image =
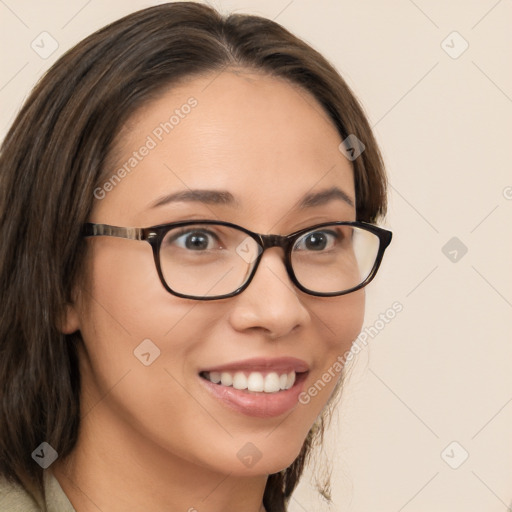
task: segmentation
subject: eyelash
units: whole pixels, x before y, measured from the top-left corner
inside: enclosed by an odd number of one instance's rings
[[[221,241],[221,237],[216,233],[206,227],[197,226],[193,228],[184,227],[174,234],[173,234],[172,238],[165,239],[165,246],[171,246],[175,242],[181,238],[194,233],[198,233],[207,237],[211,237],[223,249],[223,245]],[[320,229],[306,234],[298,240],[296,242],[293,249],[296,250],[297,246],[305,243],[308,237],[321,233],[329,238],[334,238],[334,243],[335,243],[343,238],[343,233],[330,230],[322,230]],[[206,249],[197,252],[204,252],[212,249]],[[320,252],[326,252],[324,249]],[[181,248],[186,249],[186,246]]]

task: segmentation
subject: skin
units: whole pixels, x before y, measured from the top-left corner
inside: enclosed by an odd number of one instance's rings
[[[144,242],[108,237],[88,239],[87,272],[63,323],[63,332],[81,331],[85,343],[79,348],[82,380],[82,423],[77,447],[66,460],[59,460],[51,467],[77,512],[163,510],[208,512],[263,511],[262,498],[268,474],[287,468],[298,455],[306,435],[330,396],[338,379],[333,379],[306,405],[298,404],[291,413],[268,419],[249,417],[230,409],[207,393],[199,380],[198,369],[253,357],[293,356],[304,360],[311,366],[304,390],[317,381],[350,346],[362,327],[364,308],[364,291],[328,298],[310,296],[295,288],[285,270],[280,247],[267,250],[252,283],[241,295],[226,299],[202,302],[172,296],[164,289],[156,273],[151,248]],[[148,226],[195,218],[208,218],[233,222],[259,233],[286,234],[324,221],[355,220],[355,208],[340,200],[302,211],[294,209],[302,195],[338,186],[355,202],[353,172],[350,162],[337,150],[342,138],[314,97],[285,81],[249,71],[229,70],[219,74],[196,78],[170,90],[138,111],[119,135],[112,172],[124,163],[162,121],[193,96],[199,103],[104,199],[96,201],[89,221],[122,226]],[[241,207],[182,202],[153,208],[148,206],[163,195],[190,188],[229,190],[237,199]],[[147,368],[134,356],[133,351],[147,337],[161,349],[161,355]],[[249,441],[263,454],[251,469],[241,463],[236,453]]]

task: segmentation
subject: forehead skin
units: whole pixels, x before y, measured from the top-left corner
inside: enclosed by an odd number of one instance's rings
[[[307,193],[317,192],[337,186],[355,202],[353,172],[351,165],[338,149],[341,138],[333,123],[314,97],[299,87],[281,79],[248,71],[236,70],[195,78],[169,90],[137,111],[122,129],[114,153],[115,159],[106,171],[105,180],[111,178],[124,165],[128,171],[94,207],[91,221],[126,226],[145,226],[192,218],[209,218],[242,223],[245,227],[261,232],[286,232],[327,220],[355,220],[355,207],[337,199],[325,205],[301,211],[296,210],[297,202]],[[238,207],[182,202],[151,208],[152,204],[160,198],[173,192],[191,189],[229,190],[236,198]],[[190,99],[194,99],[195,107],[184,107]],[[174,114],[173,125],[165,124]],[[149,151],[139,151],[142,146],[150,147]],[[139,156],[134,166],[134,151]]]

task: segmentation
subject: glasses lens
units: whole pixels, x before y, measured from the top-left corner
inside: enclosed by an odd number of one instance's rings
[[[193,297],[215,297],[231,294],[246,282],[262,249],[256,241],[241,230],[231,227],[214,224],[194,224],[174,228],[167,232],[160,247],[160,265],[163,276],[167,284],[174,292]],[[304,288],[317,293],[339,293],[356,287],[365,281],[373,269],[379,249],[379,238],[370,231],[356,227],[332,224],[312,230],[302,236],[296,241],[291,254],[292,268],[297,279]]]
[[[226,226],[211,224],[195,224],[175,228],[170,230],[163,239],[160,250],[160,263],[162,274],[169,288],[179,293],[196,297],[212,297],[230,294],[240,287],[247,279],[261,250],[256,241],[240,230]]]
[[[344,225],[327,225],[304,234],[295,244],[291,256],[293,270],[299,283],[309,290],[319,293],[336,293],[349,290],[358,286],[366,280],[374,267],[379,249],[380,242],[379,237],[370,231],[362,228]]]

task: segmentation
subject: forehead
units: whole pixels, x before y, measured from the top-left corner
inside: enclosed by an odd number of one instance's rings
[[[169,194],[193,189],[228,190],[236,200],[231,205],[262,218],[288,213],[305,194],[337,187],[354,201],[353,171],[350,163],[338,149],[341,138],[335,126],[316,99],[301,88],[282,79],[249,72],[225,71],[190,80],[165,92],[156,100],[150,102],[132,116],[119,135],[114,155],[105,176],[106,180],[124,168],[123,176],[109,190],[107,196],[95,206],[96,213],[120,217],[130,215],[135,223],[134,214],[142,221],[147,219],[148,206]],[[229,208],[220,203],[218,209]]]

